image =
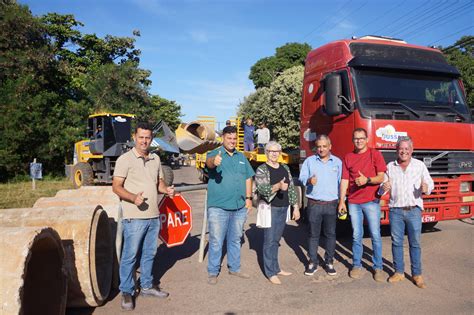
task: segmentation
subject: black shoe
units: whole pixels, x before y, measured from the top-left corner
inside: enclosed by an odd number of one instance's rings
[[[147,289],[142,288],[140,291],[140,296],[149,297],[165,298],[169,296],[169,293],[164,291],[159,290],[158,288],[152,287]]]
[[[310,263],[306,268],[304,274],[308,276],[312,276],[313,275],[317,272],[318,268],[318,266],[312,263]]]
[[[134,306],[133,299],[132,295],[131,295],[127,293],[123,293],[122,296],[121,306],[122,310],[126,311],[130,311],[134,310]]]
[[[331,264],[326,264],[325,267],[326,271],[328,275],[333,276],[337,275],[337,273],[335,269],[334,270],[334,266],[331,262]]]

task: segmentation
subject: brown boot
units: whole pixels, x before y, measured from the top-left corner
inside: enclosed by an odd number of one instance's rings
[[[413,281],[417,287],[423,289],[427,287],[421,275],[416,275],[418,276],[413,276]]]
[[[375,281],[380,282],[385,282],[386,276],[384,276],[384,274],[382,270],[378,269],[376,269],[375,271],[374,269],[373,277]]]
[[[394,283],[402,281],[406,278],[405,277],[403,273],[399,273],[395,272],[388,280],[389,283]]]
[[[363,276],[363,272],[362,268],[359,268],[355,267],[350,271],[349,276],[354,279],[361,279]]]

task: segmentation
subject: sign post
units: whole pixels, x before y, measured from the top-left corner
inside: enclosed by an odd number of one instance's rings
[[[159,210],[160,214],[159,218],[160,222],[160,239],[169,247],[180,245],[184,243],[192,228],[192,213],[191,207],[182,195],[178,194],[171,198],[166,196],[162,199],[159,205]]]
[[[30,163],[30,176],[32,179],[32,190],[34,190],[36,189],[36,185],[35,180],[38,179],[42,179],[42,163],[38,163],[36,162],[37,160],[35,157],[32,163]]]

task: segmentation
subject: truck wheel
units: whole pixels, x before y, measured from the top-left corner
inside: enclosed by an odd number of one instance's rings
[[[73,171],[72,178],[73,184],[75,188],[79,188],[82,186],[88,186],[93,185],[94,181],[94,177],[92,167],[87,163],[83,162],[79,162],[73,166]]]
[[[173,183],[174,179],[174,175],[172,170],[170,166],[164,165],[162,164],[161,166],[162,168],[164,179],[166,186],[171,186]]]
[[[432,231],[437,224],[439,222],[430,222],[426,223],[422,223],[422,231]]]

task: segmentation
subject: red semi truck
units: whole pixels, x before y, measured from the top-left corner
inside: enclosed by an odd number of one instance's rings
[[[463,86],[458,69],[448,64],[440,50],[408,44],[401,40],[384,37],[368,36],[357,39],[336,41],[311,51],[306,58],[301,112],[300,161],[313,154],[314,140],[317,134],[328,134],[332,142],[332,152],[341,158],[353,149],[352,138],[353,129],[361,127],[367,130],[369,138],[369,146],[380,150],[387,163],[396,158],[395,145],[399,136],[409,135],[414,141],[414,157],[424,162],[435,182],[435,188],[431,195],[424,197],[423,222],[433,227],[438,221],[472,217],[474,209],[474,129],[472,113],[467,105]],[[381,200],[382,224],[388,224],[388,195]]]

